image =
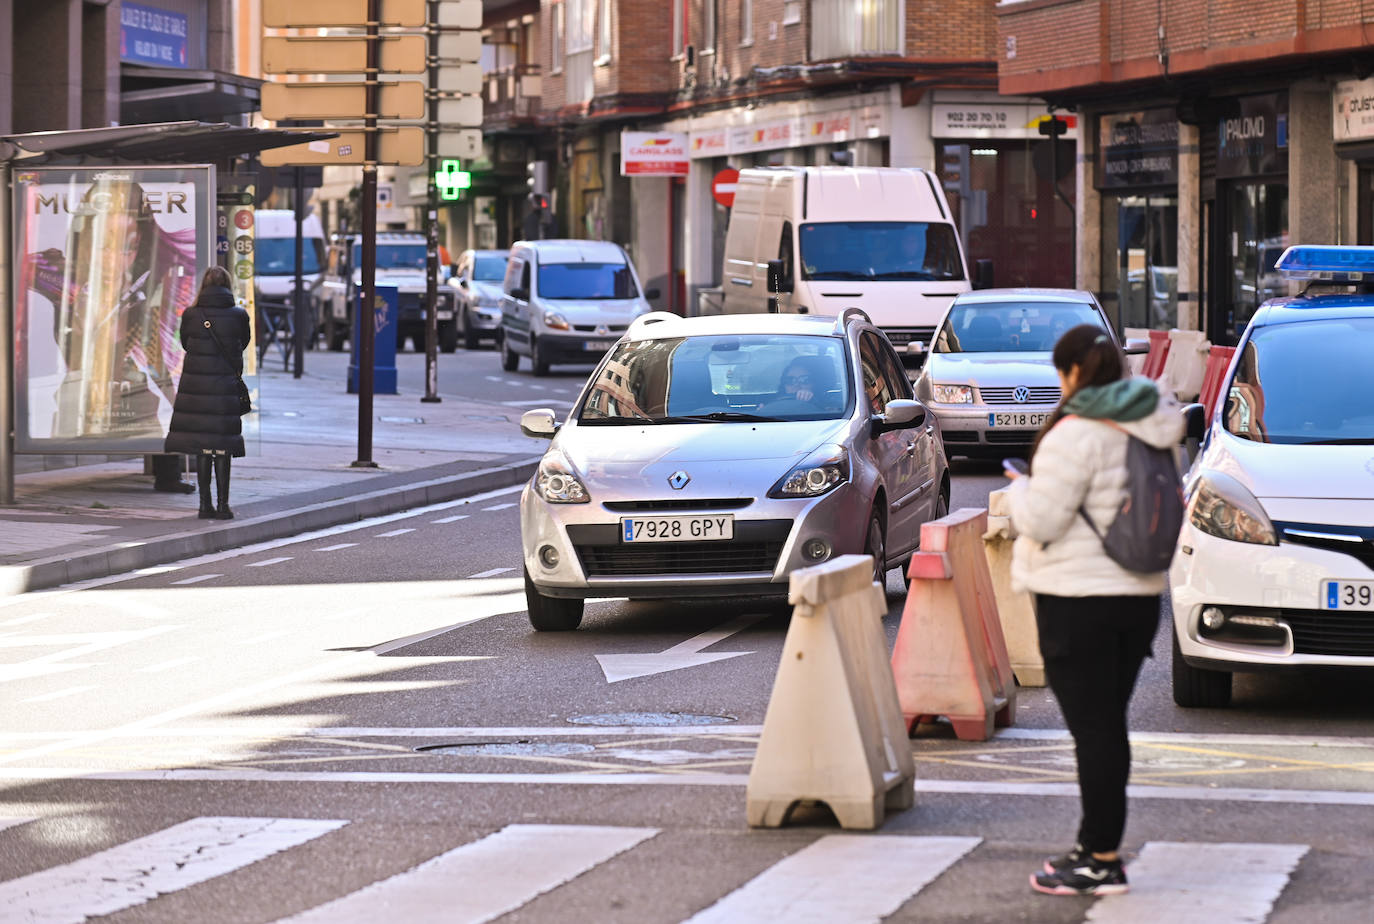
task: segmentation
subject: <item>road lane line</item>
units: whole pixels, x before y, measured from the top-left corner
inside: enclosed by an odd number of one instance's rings
[[[293,560],[293,556],[284,556],[280,557],[276,557],[256,562],[248,563],[245,567],[264,567]]]
[[[525,386],[531,390],[542,391],[546,390],[544,386],[538,385],[530,384]]]
[[[82,685],[50,693],[32,697],[20,701],[26,703],[37,703],[50,701],[68,697],[96,689],[98,687],[94,685]]]
[[[1205,921],[1209,924],[1239,924],[1264,921],[1309,847],[1295,844],[1146,842],[1138,858],[1129,864],[1130,893],[1102,898],[1092,905],[1084,921],[1094,924],[1155,924],[1160,921]]]
[[[315,549],[313,550],[317,552],[329,552],[341,550],[358,546],[358,543],[348,542],[346,543],[339,543]]]
[[[737,921],[762,922],[791,922],[801,913],[807,920],[879,923],[981,842],[981,838],[848,835],[827,835],[779,862],[689,920],[693,924],[730,924]]]
[[[178,891],[236,870],[337,829],[348,822],[336,820],[218,817],[199,817],[72,862],[0,883],[0,919],[55,924],[80,924],[90,917],[107,915],[143,904],[162,894]]]
[[[394,537],[410,533],[416,531],[415,528],[401,528],[377,534],[376,535],[377,538],[387,538]]]
[[[491,577],[515,570],[509,567],[495,568],[469,575],[469,579],[477,579]]]
[[[658,834],[658,829],[572,825],[516,825],[438,856],[405,872],[284,920],[280,924],[349,924],[400,919],[410,924],[482,924],[514,910]]]
[[[462,520],[467,519],[469,515],[454,515],[431,521],[434,524],[445,524]]]
[[[482,508],[484,512],[494,511],[498,511],[515,507],[518,505],[512,501],[507,503],[504,503]]]
[[[188,657],[175,658],[142,668],[136,672],[154,673],[158,673],[187,664],[194,663],[203,660],[199,657],[192,656]]]
[[[500,376],[488,375],[483,377],[488,381],[497,382],[502,382],[502,378]]]
[[[202,574],[180,580],[169,582],[174,586],[181,585],[181,586],[193,584],[224,576],[221,574]]]
[[[6,621],[0,624],[3,626],[16,626],[23,625],[49,618],[56,614],[48,611],[15,618]]]

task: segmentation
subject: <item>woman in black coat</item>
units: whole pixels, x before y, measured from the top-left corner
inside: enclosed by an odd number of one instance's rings
[[[233,519],[228,503],[231,457],[245,456],[237,386],[243,369],[243,353],[252,341],[248,313],[237,305],[232,289],[232,281],[226,269],[216,266],[206,270],[196,300],[181,316],[180,339],[186,353],[164,451],[196,456],[200,499],[199,518]],[[213,465],[217,491],[217,506],[211,504],[210,479]]]

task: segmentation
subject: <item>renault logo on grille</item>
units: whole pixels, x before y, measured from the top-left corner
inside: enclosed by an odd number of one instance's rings
[[[673,489],[679,490],[685,487],[691,480],[689,474],[682,470],[678,470],[668,477],[668,482]]]
[[[594,332],[598,336],[605,336],[609,334],[609,330],[608,326],[604,325],[597,325]]]
[[[1030,397],[1030,392],[1028,387],[1024,386],[1018,386],[1013,389],[1012,396],[1015,402],[1024,404],[1028,402]]]

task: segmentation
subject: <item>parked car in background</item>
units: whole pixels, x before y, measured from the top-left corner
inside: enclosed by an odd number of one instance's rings
[[[1374,248],[1293,246],[1278,259],[1277,270],[1287,277],[1334,284],[1339,292],[1272,299],[1258,310],[1242,335],[1211,421],[1203,421],[1201,405],[1190,408],[1192,436],[1202,440],[1202,450],[1186,476],[1187,514],[1170,574],[1173,627],[1173,696],[1184,707],[1223,707],[1231,701],[1233,673],[1318,666],[1374,667],[1374,369],[1369,359],[1374,345]]]
[[[495,341],[500,327],[502,287],[509,253],[503,250],[466,250],[460,256],[448,284],[454,291],[455,304],[454,309],[456,329],[466,349],[477,349],[483,339]]]
[[[946,448],[951,454],[969,456],[1014,456],[1027,454],[1037,432],[1060,401],[1059,381],[1052,360],[1052,350],[1061,333],[1080,324],[1095,324],[1116,343],[1118,339],[1094,294],[1074,289],[982,289],[957,296],[941,319],[927,359],[916,381],[916,394],[939,420]],[[1132,350],[1144,351],[1145,344],[1132,344]]]
[[[567,420],[559,425],[550,409],[529,410],[521,420],[524,434],[553,440],[520,501],[527,608],[532,625],[540,631],[575,629],[582,619],[584,597],[624,596],[637,599],[786,594],[790,572],[849,552],[872,555],[876,581],[908,560],[918,545],[921,524],[948,511],[951,481],[938,429],[913,392],[891,343],[856,309],[838,317],[767,314],[683,318],[657,311],[636,320],[598,365]]]
[[[554,364],[598,362],[635,319],[650,310],[648,299],[658,298],[657,290],[643,291],[635,269],[623,248],[612,242],[556,239],[516,242],[512,247],[503,284],[502,315],[499,342],[504,370],[517,371],[520,355],[529,357],[535,376],[544,376]]]
[[[425,342],[428,244],[424,234],[417,231],[379,231],[376,235],[375,285],[397,286],[399,303],[397,338],[398,350],[409,339],[416,351],[423,351]],[[336,241],[331,247],[328,271],[321,284],[319,302],[323,316],[321,322],[327,346],[333,350],[342,350],[345,339],[352,335],[353,313],[362,285],[362,251],[360,234],[350,234]],[[436,308],[438,346],[443,352],[450,353],[457,349],[458,335],[454,321],[454,290],[446,284],[448,268],[440,262]]]

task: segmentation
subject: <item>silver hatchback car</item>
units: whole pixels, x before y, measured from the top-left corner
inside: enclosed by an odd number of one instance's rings
[[[789,572],[848,552],[873,555],[877,580],[909,558],[918,545],[921,524],[948,511],[950,477],[938,427],[918,400],[889,341],[855,308],[839,318],[776,314],[714,316],[685,319],[658,311],[639,318],[601,361],[565,422],[558,426],[550,409],[527,411],[520,422],[524,433],[553,440],[520,501],[525,584],[530,621],[537,631],[570,630],[581,624],[584,598],[622,596],[639,599],[786,594]]]
[[[1097,324],[1116,344],[1117,338],[1094,294],[1082,290],[1022,288],[978,290],[957,295],[945,313],[915,385],[917,398],[927,403],[939,422],[947,449],[954,456],[1012,456],[1025,453],[1060,399],[1059,381],[1051,359],[1054,345],[1064,331],[1081,324]]]

